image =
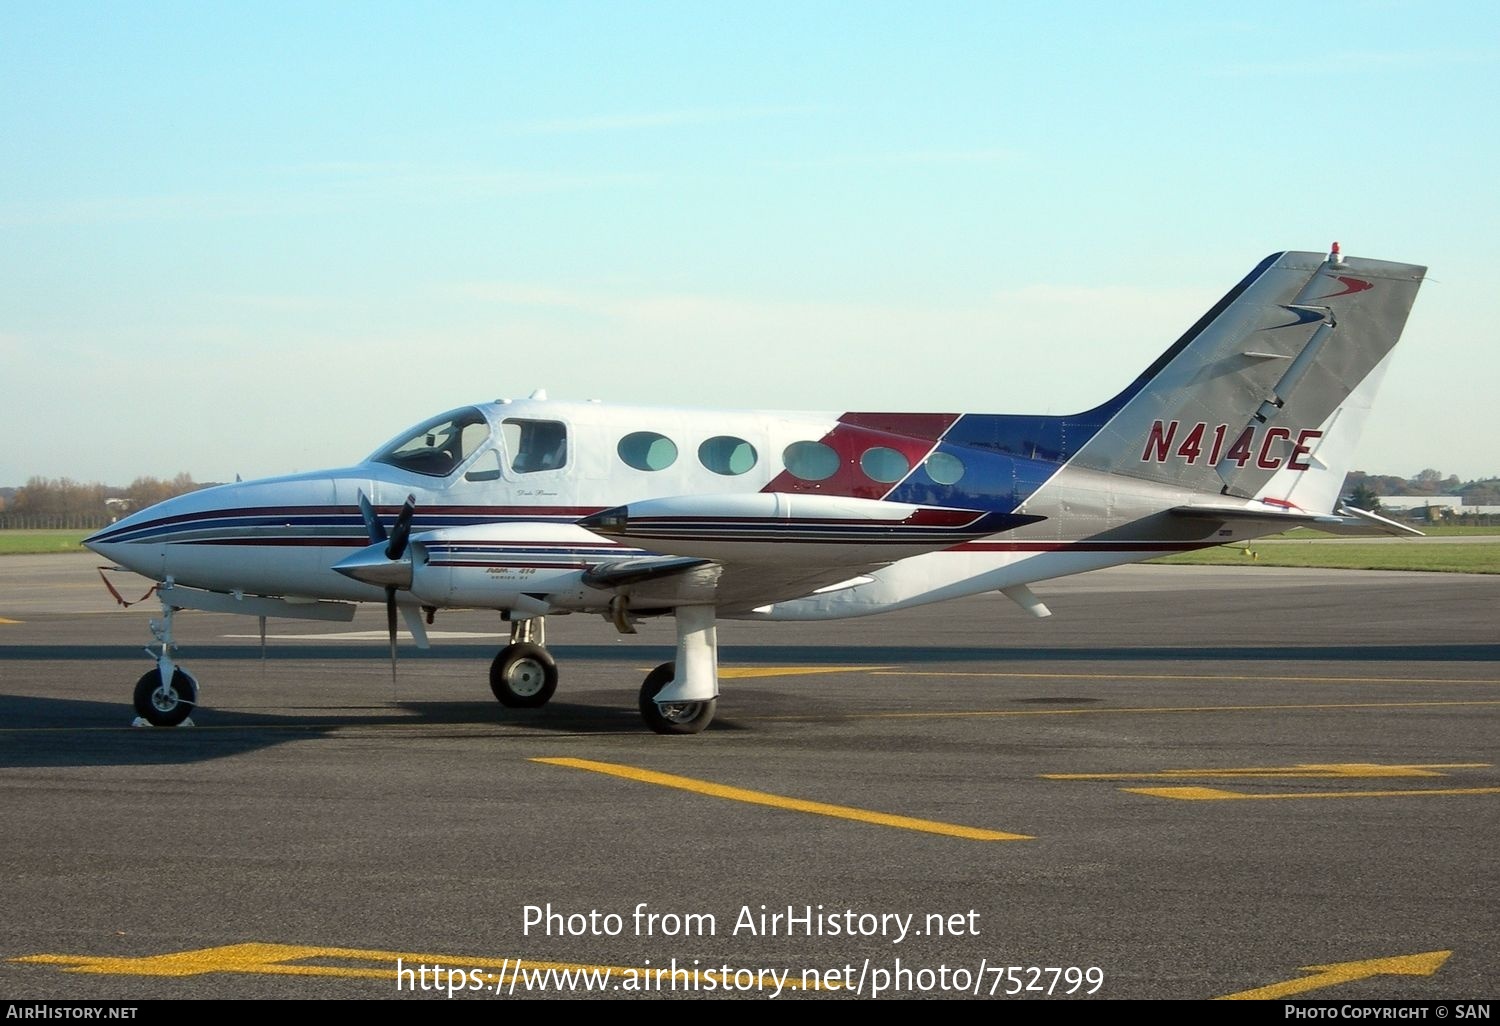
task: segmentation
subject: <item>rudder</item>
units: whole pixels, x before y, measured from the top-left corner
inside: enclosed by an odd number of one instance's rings
[[[1379,375],[1371,375],[1398,341],[1426,269],[1417,265],[1342,257],[1336,248],[1330,256],[1291,251],[1269,258],[1231,301],[1153,365],[1119,409],[1075,455],[1069,465],[1204,492],[1253,498],[1276,476],[1319,470],[1320,480],[1342,479],[1342,471],[1330,464],[1347,460]],[[1344,404],[1359,389],[1346,418]]]

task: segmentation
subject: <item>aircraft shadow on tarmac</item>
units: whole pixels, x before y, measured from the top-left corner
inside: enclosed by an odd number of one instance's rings
[[[1053,662],[1104,662],[1245,661],[1300,664],[1317,661],[1368,662],[1453,662],[1500,661],[1500,643],[1440,643],[1294,645],[1290,644],[1171,646],[1111,646],[999,647],[911,645],[721,645],[720,663],[724,666],[882,664],[936,666],[947,663],[985,663],[1001,669],[1014,665]],[[568,662],[651,664],[672,658],[673,648],[663,645],[558,645],[549,647],[565,674]],[[140,649],[115,645],[30,645],[0,647],[0,661],[118,661],[134,657]],[[361,660],[386,662],[385,645],[315,644],[286,644],[266,649],[264,657],[271,661]],[[495,656],[494,644],[444,645],[427,650],[402,649],[400,661],[471,660],[484,666]],[[180,660],[190,671],[196,663],[232,660],[260,661],[263,651],[256,645],[204,646],[184,650]]]
[[[134,712],[127,703],[0,695],[0,768],[55,768],[75,766],[134,766],[191,764],[220,759],[294,742],[327,737],[341,730],[408,728],[427,740],[442,738],[444,726],[454,727],[453,737],[482,737],[485,726],[500,729],[513,738],[516,729],[552,734],[627,734],[644,736],[637,711],[631,704],[595,705],[555,701],[540,709],[504,709],[493,701],[434,702],[408,701],[343,710],[333,707],[282,714],[270,714],[206,707],[193,717],[195,726],[175,728],[130,728]],[[729,718],[712,723],[714,733],[746,729]]]
[[[441,726],[463,727],[463,737],[492,726],[514,736],[515,729],[552,734],[637,734],[642,731],[634,704],[626,695],[600,689],[580,690],[573,701],[554,701],[539,709],[504,709],[491,700],[381,703],[378,695],[359,707],[300,707],[285,713],[261,713],[205,706],[194,718],[200,729],[127,729],[133,713],[128,700],[128,682],[121,680],[118,702],[0,695],[0,768],[180,764],[208,761],[354,728],[420,728],[424,738],[441,737]],[[925,667],[984,664],[998,670],[1057,663],[1154,663],[1164,674],[1193,672],[1205,663],[1253,662],[1264,675],[1292,674],[1317,661],[1449,663],[1500,661],[1500,644],[1398,644],[1390,645],[1287,645],[1144,647],[1085,646],[1048,648],[940,646],[723,646],[725,666],[862,664]],[[311,644],[268,648],[265,658],[276,663],[322,660],[370,662],[372,675],[385,675],[384,647]],[[635,668],[671,658],[670,646],[597,646],[554,647],[559,663],[624,663]],[[0,647],[0,661],[124,662],[132,652],[117,646],[41,646]],[[476,685],[495,649],[489,645],[448,645],[426,651],[403,651],[402,662],[473,661]],[[262,653],[257,645],[195,647],[184,664],[260,660]],[[784,696],[731,682],[727,689],[748,707],[773,710]],[[709,729],[715,732],[750,728],[721,715]],[[1061,701],[1018,697],[1014,701]]]

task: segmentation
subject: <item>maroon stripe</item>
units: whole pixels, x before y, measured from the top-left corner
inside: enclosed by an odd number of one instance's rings
[[[997,542],[974,541],[955,545],[944,551],[1040,552],[1063,551],[1101,552],[1127,552],[1148,551],[1171,552],[1196,550],[1221,545],[1222,541],[1192,542]]]
[[[435,567],[485,568],[526,568],[549,569],[587,569],[592,565],[587,563],[522,563],[518,562],[440,561],[434,560],[427,565]]]

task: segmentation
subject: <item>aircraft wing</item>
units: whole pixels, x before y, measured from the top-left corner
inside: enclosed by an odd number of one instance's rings
[[[1173,515],[1220,522],[1235,521],[1269,525],[1284,525],[1283,529],[1305,527],[1340,535],[1364,535],[1424,536],[1422,532],[1369,511],[1342,505],[1336,514],[1321,514],[1277,506],[1194,503],[1176,507],[1170,511]]]
[[[680,496],[652,499],[606,509],[577,521],[578,527],[614,539],[621,539],[686,556],[702,556],[719,562],[727,558],[759,564],[823,562],[826,566],[890,561],[1002,532],[1046,518],[1033,515],[935,506],[835,495],[764,493]],[[872,553],[885,554],[872,560]]]
[[[689,605],[741,611],[867,582],[869,573],[900,560],[1044,519],[1034,515],[928,506],[842,496],[754,493],[653,499],[601,511],[573,523],[513,521],[440,528],[411,535],[407,547],[393,556],[388,542],[377,541],[340,562],[334,569],[362,583],[410,594],[419,604],[500,609],[525,616],[545,615],[558,608],[605,608],[622,623],[625,610],[646,616]]]
[[[840,566],[824,567],[798,564],[775,567],[722,563],[700,557],[646,556],[602,564],[583,573],[583,584],[602,590],[628,589],[637,606],[672,605],[687,600],[707,601],[724,608],[749,608],[870,581],[869,577],[856,571],[878,569],[884,562],[861,567]]]
[[[869,573],[898,560],[1009,530],[1044,518],[1028,515],[919,505],[843,496],[757,493],[683,496],[649,500],[609,509],[580,520],[577,525],[598,535],[672,554],[645,558],[640,565],[652,568],[648,576],[629,581],[631,560],[594,576],[599,586],[630,584],[633,605],[709,602],[723,609],[746,609],[867,582]]]

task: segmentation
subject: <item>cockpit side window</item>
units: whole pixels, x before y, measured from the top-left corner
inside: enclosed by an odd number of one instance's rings
[[[501,479],[501,465],[499,453],[495,449],[491,448],[479,456],[464,475],[464,480],[474,482],[495,481]]]
[[[567,464],[568,455],[566,426],[562,422],[553,421],[506,419],[502,425],[505,448],[511,459],[511,471],[522,474],[561,469]]]
[[[488,421],[478,409],[468,408],[456,412],[444,414],[416,428],[411,435],[391,444],[371,457],[371,461],[386,464],[425,476],[444,477],[452,473],[488,440],[491,433]]]

